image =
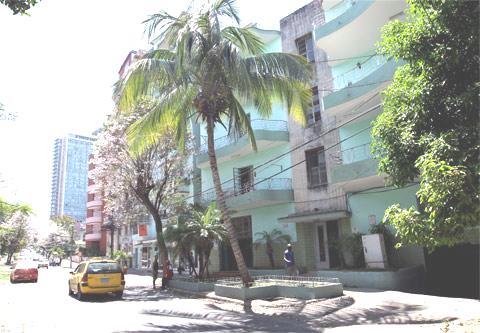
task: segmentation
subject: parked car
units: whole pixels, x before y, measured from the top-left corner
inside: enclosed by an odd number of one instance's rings
[[[82,300],[86,294],[104,294],[113,293],[115,297],[121,299],[123,295],[124,285],[125,285],[124,274],[120,265],[116,261],[107,259],[89,259],[91,260],[81,262],[74,271],[70,272],[71,275],[68,282],[69,295],[73,295],[75,294],[78,300]]]
[[[38,268],[36,262],[26,261],[19,261],[14,267],[10,275],[10,282],[13,283],[20,281],[32,281],[36,283],[38,280]]]
[[[37,263],[37,268],[39,268],[43,267],[48,269],[49,267],[49,261],[45,258],[40,258]]]

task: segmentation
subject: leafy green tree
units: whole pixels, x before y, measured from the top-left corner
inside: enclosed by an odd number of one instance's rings
[[[479,3],[475,1],[433,0],[409,0],[408,18],[404,22],[392,21],[384,27],[380,50],[384,54],[406,61],[405,65],[397,69],[392,83],[384,92],[384,111],[375,122],[373,130],[373,149],[380,161],[379,170],[388,174],[390,183],[400,187],[419,178],[421,184],[417,194],[419,204],[417,208],[402,209],[397,205],[391,206],[386,212],[384,220],[394,226],[402,244],[415,244],[432,249],[444,245],[450,246],[463,241],[465,232],[470,228],[478,225],[480,220],[479,183],[479,139],[478,135],[479,115]]]
[[[70,257],[70,268],[72,265],[72,257],[77,249],[75,242],[75,229],[76,221],[72,217],[65,215],[57,216],[52,219],[54,223],[58,226],[67,234],[69,238],[68,243],[64,248],[65,253]]]
[[[0,223],[1,223],[9,219],[14,213],[19,212],[25,215],[29,215],[33,212],[31,207],[29,205],[23,204],[13,204],[8,202],[4,200],[0,197]]]
[[[227,240],[227,232],[223,223],[221,223],[221,212],[216,208],[216,204],[213,203],[204,210],[198,207],[194,208],[187,205],[183,207],[190,207],[188,213],[185,209],[186,214],[177,219],[176,223],[169,225],[166,230],[165,236],[168,240],[176,243],[183,256],[189,260],[192,260],[187,254],[194,248],[199,257],[199,267],[198,278],[204,278],[209,276],[208,266],[210,255],[215,243]],[[194,263],[189,262],[190,266]],[[178,216],[176,210],[175,215]]]
[[[251,281],[226,204],[218,169],[214,143],[214,126],[227,124],[229,132],[235,138],[246,132],[254,149],[256,144],[249,118],[242,105],[254,105],[261,117],[269,118],[272,112],[272,102],[276,100],[284,103],[290,115],[301,123],[305,122],[304,111],[310,106],[311,98],[310,85],[311,68],[303,57],[285,53],[265,53],[264,44],[251,29],[239,27],[239,19],[234,0],[207,1],[197,12],[182,12],[177,18],[164,12],[153,15],[146,21],[149,34],[163,49],[157,48],[147,53],[133,67],[126,77],[118,83],[117,88],[119,109],[126,113],[147,97],[155,101],[151,111],[131,127],[129,134],[134,149],[142,149],[156,133],[166,128],[175,128],[177,142],[182,147],[192,119],[205,124],[208,138],[208,153],[217,200],[239,270],[245,284]],[[224,24],[233,21],[234,25],[228,26]]]
[[[272,268],[276,267],[275,266],[274,257],[273,255],[274,251],[274,244],[286,244],[290,242],[291,238],[289,235],[283,234],[279,229],[273,229],[271,232],[265,231],[255,233],[260,237],[255,241],[255,246],[257,249],[259,245],[264,244],[266,253],[268,257]]]
[[[11,261],[13,254],[25,248],[28,243],[30,237],[30,233],[28,221],[28,215],[20,211],[17,211],[4,223],[0,225],[0,247],[2,252],[7,254],[7,259],[6,263],[7,265],[11,264]]]
[[[40,0],[0,0],[0,3],[6,6],[12,10],[14,15],[19,14],[27,14],[28,16],[27,12],[30,8],[37,4]]]

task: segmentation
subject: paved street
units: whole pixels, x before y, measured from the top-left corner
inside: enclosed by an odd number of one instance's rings
[[[109,297],[96,297],[80,302],[67,294],[67,283],[69,268],[51,267],[47,269],[41,269],[38,283],[21,283],[12,285],[6,281],[0,282],[0,333],[7,332],[386,332],[402,332],[406,327],[412,332],[443,332],[446,320],[462,320],[462,326],[452,323],[448,332],[471,332],[464,329],[466,323],[478,331],[480,303],[473,300],[451,299],[395,292],[363,291],[346,291],[345,296],[331,300],[305,301],[286,299],[263,301],[254,301],[245,305],[240,302],[233,302],[220,299],[201,298],[151,290],[149,276],[126,275],[127,288],[123,300],[115,300]]]
[[[260,331],[273,332],[306,332],[310,330],[301,324],[289,321],[282,321],[264,316],[255,316],[213,308],[208,300],[178,297],[166,292],[154,291],[144,285],[150,282],[150,278],[145,276],[127,275],[127,289],[122,300],[118,301],[108,297],[97,297],[81,302],[68,295],[67,285],[68,269],[56,267],[40,270],[38,283],[20,283],[11,285],[8,281],[0,283],[0,332],[143,332],[199,332],[221,331],[230,332]]]

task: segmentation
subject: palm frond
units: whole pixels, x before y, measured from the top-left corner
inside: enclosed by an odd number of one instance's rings
[[[222,29],[221,33],[222,37],[237,47],[243,52],[247,55],[257,55],[263,53],[265,50],[265,46],[261,39],[253,32],[247,28],[243,28],[230,26]]]
[[[236,7],[236,0],[218,0],[214,3],[212,8],[214,12],[216,12],[217,16],[225,16],[230,18],[234,20],[238,24],[240,23],[240,19],[238,15],[238,10]]]

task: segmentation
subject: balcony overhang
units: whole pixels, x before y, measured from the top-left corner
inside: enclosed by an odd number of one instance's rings
[[[85,234],[85,241],[99,241],[101,238],[101,232],[97,232],[93,233]]]
[[[346,210],[340,210],[338,211],[315,211],[303,213],[298,213],[292,214],[286,217],[278,218],[278,223],[313,223],[317,222],[335,220],[344,219],[349,217],[352,215]]]
[[[292,202],[294,198],[293,190],[289,189],[279,190],[269,190],[257,190],[249,192],[233,197],[227,198],[226,203],[230,209],[235,211],[239,211],[261,207],[276,205],[281,204]]]
[[[325,112],[330,115],[335,115],[347,112],[366,99],[372,98],[372,103],[378,103],[379,97],[373,97],[374,95],[383,90],[389,85],[397,67],[403,64],[403,62],[396,62],[395,60],[391,59],[369,75],[347,87],[331,93],[323,97]]]
[[[217,163],[221,163],[239,158],[247,155],[253,152],[250,141],[247,136],[243,136],[237,141],[216,150]],[[253,132],[256,140],[258,152],[259,151],[273,148],[284,143],[289,142],[289,134],[288,130],[282,131],[284,130],[254,130]],[[209,160],[208,153],[205,152],[198,155],[197,160],[197,164],[199,168],[204,168],[209,166]]]
[[[95,200],[87,202],[87,208],[91,208],[102,207],[103,203],[103,201],[101,200]]]
[[[103,220],[102,216],[94,216],[90,217],[87,217],[86,220],[86,224],[97,224],[97,223],[101,224],[103,221]]]
[[[406,5],[404,0],[390,1],[383,1],[364,0],[360,1],[356,1],[342,14],[325,24],[315,27],[314,32],[314,37],[319,48],[324,50],[327,54],[329,59],[335,59],[344,58],[348,55],[361,55],[366,53],[374,48],[375,44],[381,38],[381,28],[393,17],[404,11]]]
[[[353,192],[386,185],[383,175],[378,175],[378,161],[374,159],[368,159],[344,165],[340,165],[332,169],[332,181],[341,187],[345,192]]]

